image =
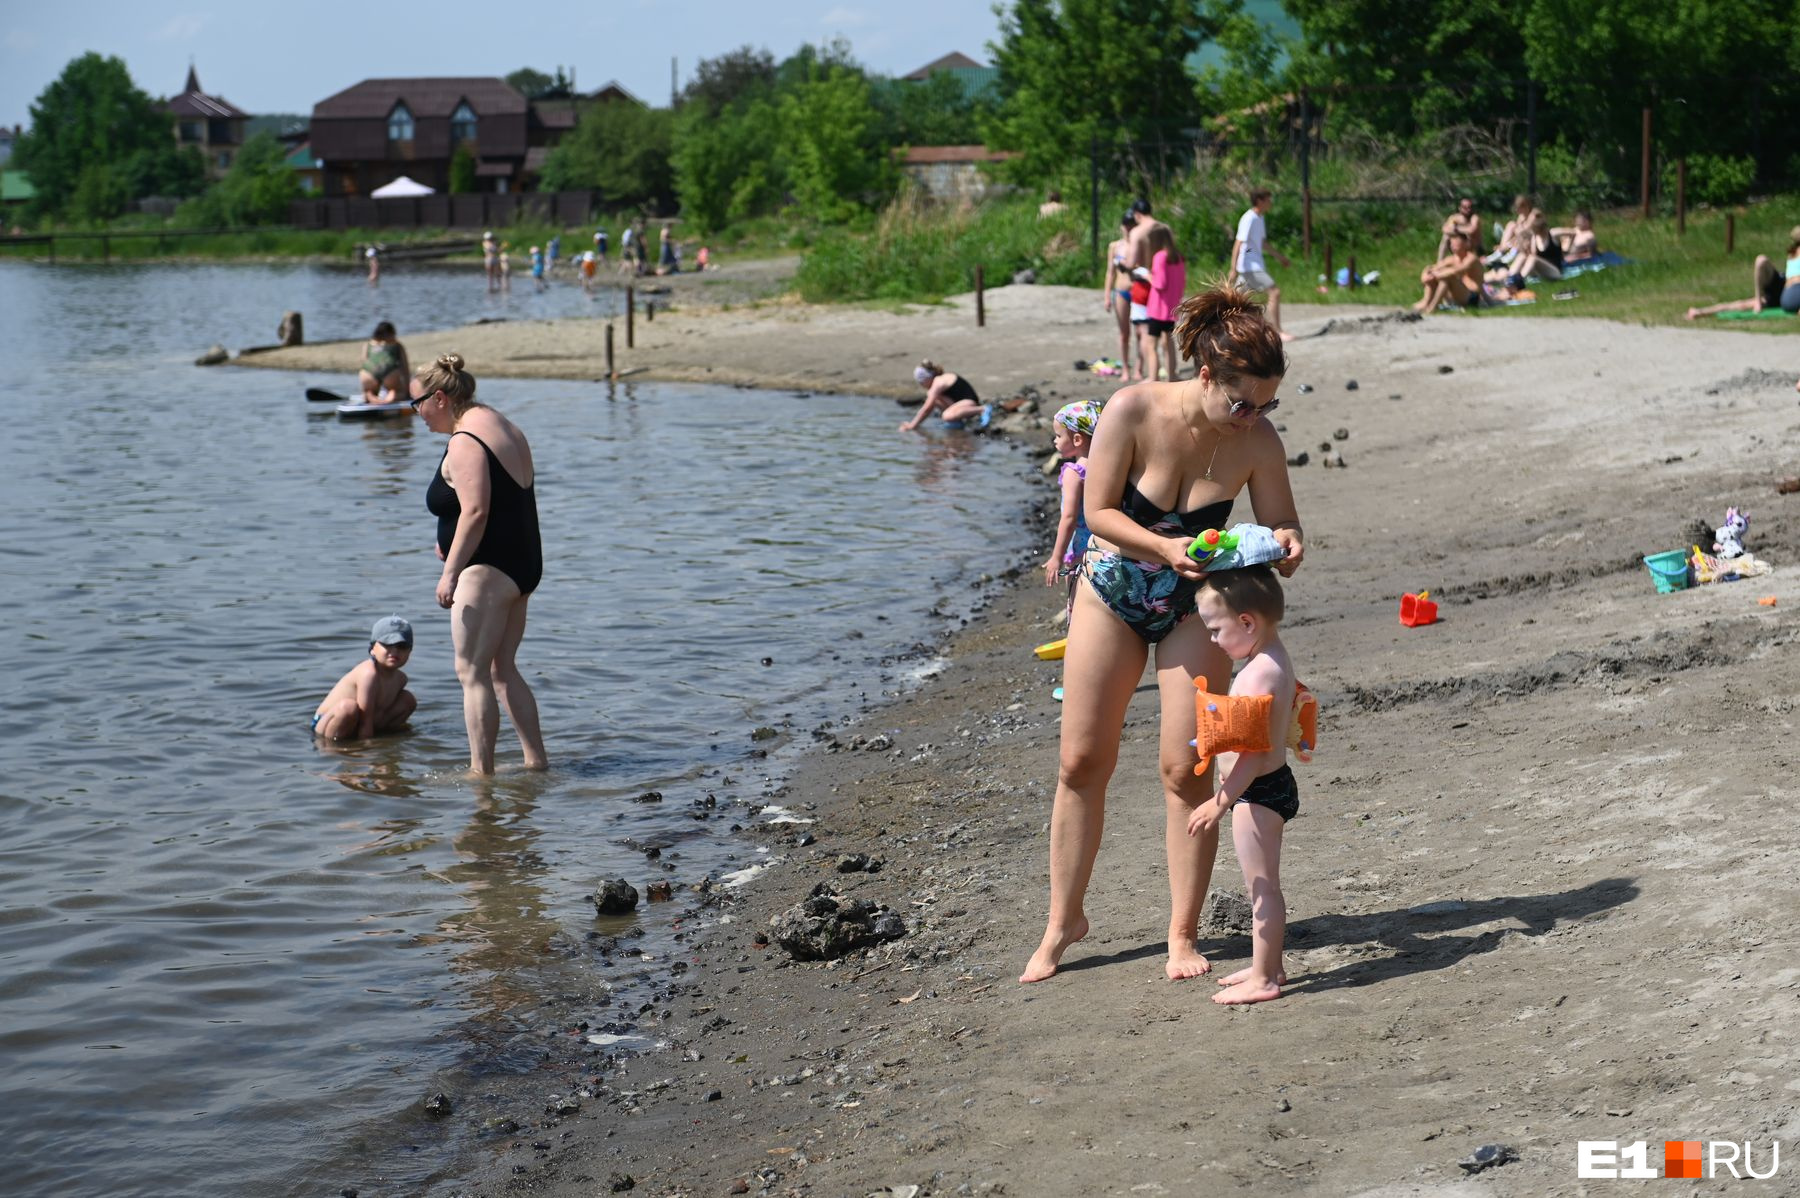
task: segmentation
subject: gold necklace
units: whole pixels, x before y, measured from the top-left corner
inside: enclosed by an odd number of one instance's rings
[[[1206,469],[1203,475],[1204,481],[1213,481],[1213,468],[1219,448],[1223,440],[1223,436],[1217,434],[1215,429],[1215,444]],[[1198,435],[1191,424],[1187,420],[1184,411],[1181,419],[1191,435],[1198,444]],[[1198,386],[1198,378],[1193,382]],[[1202,411],[1204,416],[1203,404]]]

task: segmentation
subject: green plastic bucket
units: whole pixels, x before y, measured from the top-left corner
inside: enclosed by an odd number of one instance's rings
[[[1666,593],[1687,588],[1689,579],[1687,552],[1678,550],[1648,555],[1643,560],[1653,579],[1658,593]]]

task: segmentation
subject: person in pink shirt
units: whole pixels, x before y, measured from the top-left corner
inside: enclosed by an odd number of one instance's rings
[[[1139,326],[1139,359],[1152,379],[1175,380],[1180,363],[1175,354],[1173,338],[1176,310],[1183,301],[1186,282],[1186,266],[1168,226],[1159,224],[1149,231],[1145,241],[1151,262],[1149,269],[1139,268],[1133,273],[1150,283],[1150,293],[1146,303],[1148,319]]]

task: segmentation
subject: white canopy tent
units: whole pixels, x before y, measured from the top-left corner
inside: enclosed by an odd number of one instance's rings
[[[370,194],[372,198],[409,198],[434,194],[434,189],[403,175],[389,183],[373,190]]]

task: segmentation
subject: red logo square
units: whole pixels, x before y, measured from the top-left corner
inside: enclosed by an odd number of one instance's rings
[[[1702,1179],[1701,1152],[1701,1141],[1665,1141],[1665,1178]]]

